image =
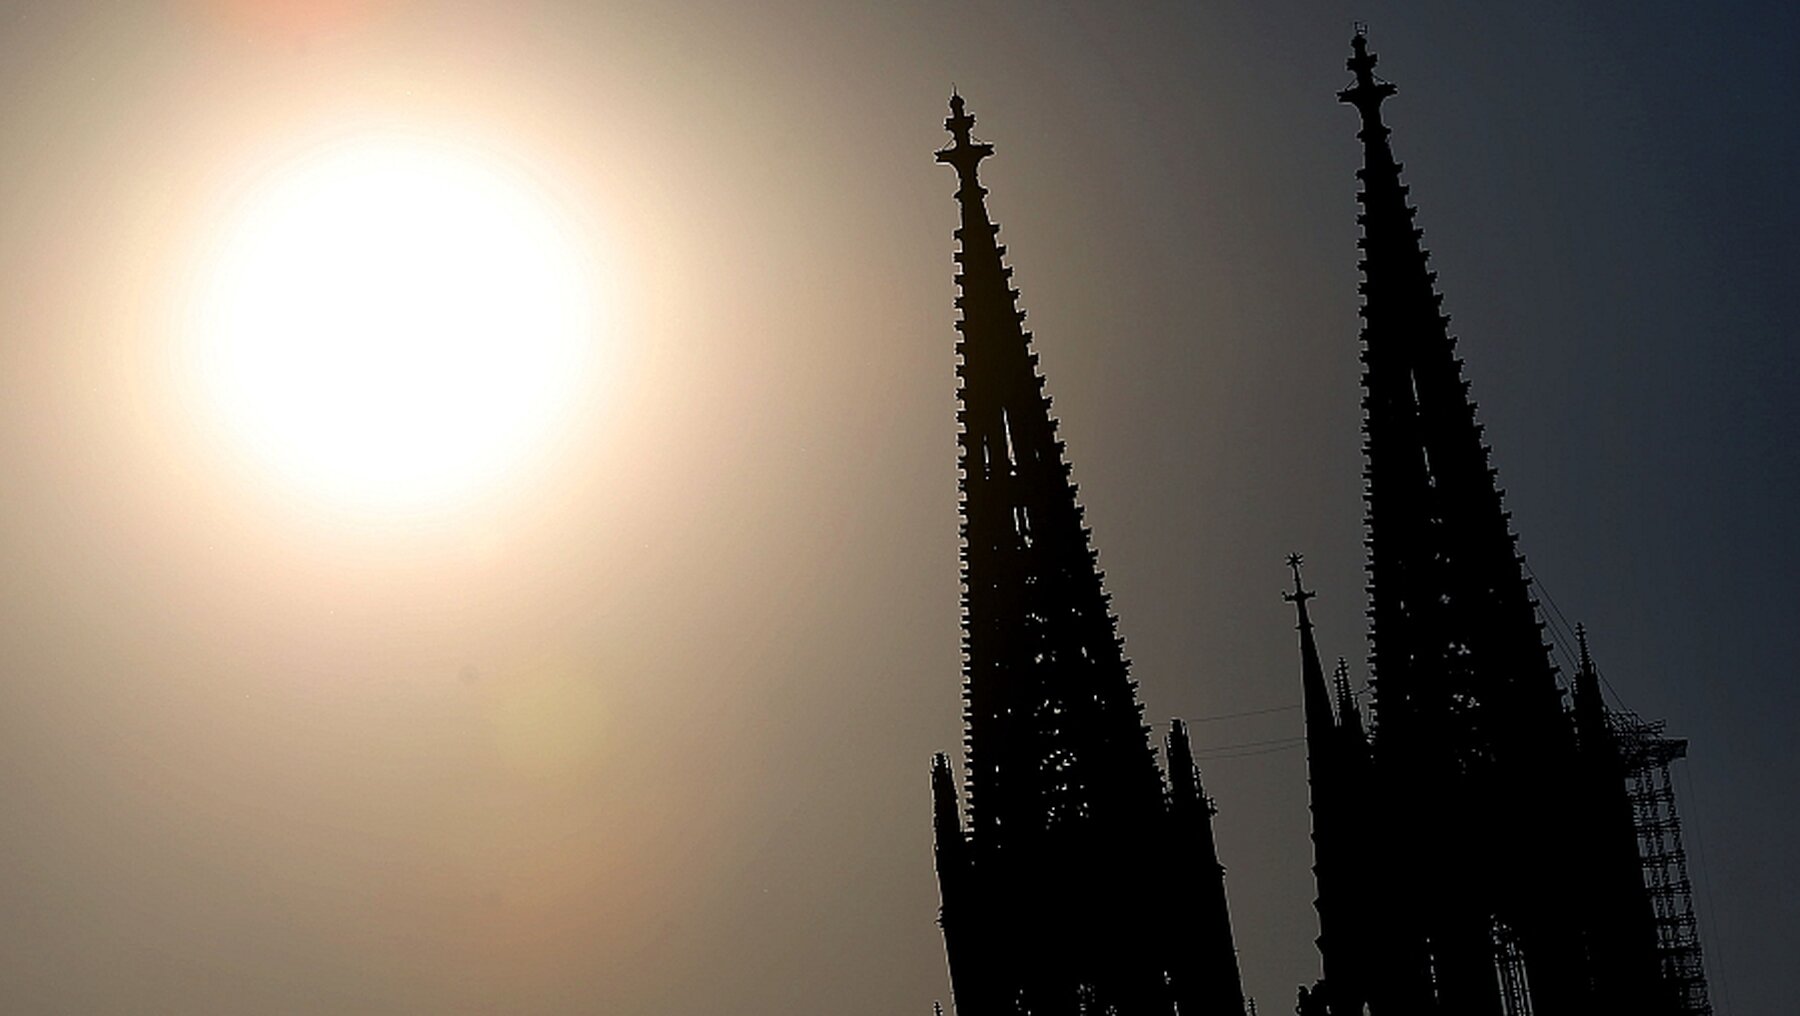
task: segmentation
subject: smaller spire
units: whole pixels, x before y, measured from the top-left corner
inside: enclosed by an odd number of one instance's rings
[[[1198,768],[1193,758],[1187,725],[1182,719],[1173,719],[1166,742],[1171,796],[1177,810],[1182,810],[1198,804],[1209,816],[1216,813],[1216,808],[1205,794]]]
[[[1578,646],[1579,662],[1573,685],[1572,704],[1578,740],[1595,752],[1608,752],[1611,738],[1600,688],[1599,676],[1590,651],[1584,624],[1577,624],[1575,629]]]
[[[1293,573],[1294,591],[1282,594],[1285,601],[1295,604],[1297,613],[1297,629],[1300,633],[1303,705],[1306,735],[1311,746],[1309,753],[1310,764],[1317,765],[1328,749],[1323,746],[1336,726],[1306,602],[1317,594],[1304,588],[1301,571],[1303,556],[1292,552],[1285,561]]]

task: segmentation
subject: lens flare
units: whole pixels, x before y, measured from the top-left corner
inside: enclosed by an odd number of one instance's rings
[[[258,463],[318,496],[360,507],[410,509],[453,501],[495,481],[545,441],[557,422],[566,419],[590,361],[596,321],[593,260],[548,197],[505,163],[478,151],[406,137],[378,137],[330,146],[277,170],[248,194],[219,243],[201,295],[195,360],[204,396],[223,429]]]

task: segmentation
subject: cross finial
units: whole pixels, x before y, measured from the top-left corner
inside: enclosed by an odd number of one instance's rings
[[[1303,603],[1317,594],[1304,589],[1302,583],[1301,569],[1303,562],[1303,556],[1298,553],[1292,553],[1286,558],[1286,563],[1292,571],[1294,580],[1294,592],[1284,594],[1284,599],[1289,602]]]
[[[952,144],[936,153],[937,161],[953,165],[966,182],[973,181],[976,165],[994,150],[990,144],[973,140],[971,133],[976,118],[967,112],[965,101],[953,84],[949,105],[952,115],[944,121],[945,128],[952,134]]]
[[[1367,25],[1358,22],[1351,42],[1353,53],[1345,66],[1355,74],[1355,83],[1339,92],[1340,100],[1355,105],[1367,119],[1376,119],[1381,101],[1395,93],[1395,86],[1376,77],[1373,71],[1379,59],[1368,50]]]

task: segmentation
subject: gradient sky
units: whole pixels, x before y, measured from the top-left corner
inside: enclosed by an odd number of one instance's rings
[[[922,1014],[947,993],[930,851],[928,757],[960,744],[953,399],[952,175],[931,161],[953,81],[999,151],[984,167],[1150,717],[1189,717],[1200,753],[1299,734],[1297,665],[1282,556],[1306,553],[1323,649],[1363,672],[1353,113],[1336,102],[1353,19],[1364,20],[1398,95],[1386,108],[1529,561],[1562,612],[1589,625],[1600,666],[1624,703],[1693,741],[1679,780],[1716,1007],[1726,1016],[1784,1012],[1800,992],[1796,626],[1800,269],[1795,9],[1777,4],[1168,3],[1119,12],[1072,4],[194,2],[6,5],[0,41],[0,605],[0,1001],[9,1012]],[[182,393],[179,350],[198,255],[247,178],[342,132],[368,127],[483,136],[540,183],[604,254],[612,323],[588,407],[502,491],[403,519],[328,511],[233,463]],[[1302,755],[1292,749],[1205,759],[1247,990],[1272,1014],[1316,976]]]

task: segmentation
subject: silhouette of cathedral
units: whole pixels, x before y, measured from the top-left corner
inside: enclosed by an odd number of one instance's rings
[[[1328,684],[1308,611],[1299,555],[1289,557],[1298,627],[1322,980],[1298,993],[1301,1016],[1556,1016],[1597,1013],[1702,1016],[1710,1011],[1668,769],[1686,745],[1632,714],[1605,706],[1584,630],[1574,678],[1563,688],[1501,495],[1380,109],[1395,87],[1379,79],[1359,28],[1342,99],[1360,112],[1365,488],[1372,676],[1367,721],[1342,659]],[[1243,1016],[1245,1009],[1211,816],[1182,722],[1171,723],[1166,780],[1152,749],[1030,341],[976,171],[993,146],[973,140],[962,98],[951,96],[951,144],[936,155],[959,173],[959,397],[967,823],[947,756],[933,758],[936,858],[952,990],[958,1014]]]
[[[994,149],[969,135],[975,120],[954,95],[946,124],[954,142],[936,155],[959,174],[959,395],[967,826],[947,756],[935,756],[932,772],[941,915],[958,1016],[1117,1014],[1121,1016],[1242,1016],[1244,1007],[1223,884],[1212,836],[1213,805],[1202,790],[1183,725],[1175,722],[1167,742],[1168,782],[1155,757],[1066,462],[997,233],[987,213],[976,167]]]
[[[1356,80],[1339,95],[1361,114],[1362,340],[1372,713],[1367,730],[1342,668],[1328,690],[1307,610],[1298,557],[1291,558],[1299,632],[1323,980],[1302,996],[1302,1014],[1523,1014],[1710,1013],[1667,767],[1686,748],[1653,725],[1605,707],[1584,631],[1573,686],[1564,698],[1468,388],[1380,109],[1395,87],[1373,75],[1376,62],[1359,30],[1348,65]]]

